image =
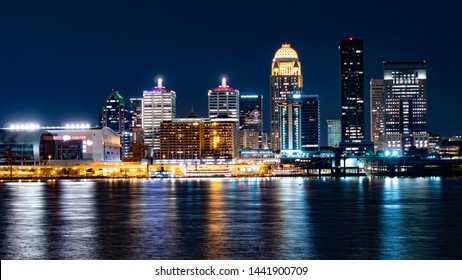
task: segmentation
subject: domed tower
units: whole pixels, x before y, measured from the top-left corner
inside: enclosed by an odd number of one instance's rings
[[[288,99],[294,94],[300,94],[303,84],[301,65],[297,52],[287,44],[282,44],[281,48],[277,50],[273,59],[271,68],[270,85],[270,148],[274,151],[280,150],[280,109]]]

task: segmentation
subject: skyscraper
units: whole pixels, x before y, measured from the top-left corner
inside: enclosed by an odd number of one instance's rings
[[[222,84],[212,90],[209,90],[208,95],[209,118],[223,117],[227,117],[232,118],[237,120],[239,117],[239,91],[229,86],[226,82],[226,78],[222,78]]]
[[[159,156],[160,142],[160,122],[171,120],[176,117],[176,93],[173,91],[166,88],[162,83],[162,79],[158,79],[158,83],[157,86],[150,90],[143,91],[143,108],[142,115],[144,135],[144,143],[152,147],[152,149],[149,156],[156,158]]]
[[[371,139],[374,143],[374,151],[383,150],[384,121],[383,108],[383,99],[384,81],[380,79],[371,79],[370,84],[370,108],[371,112],[370,117],[370,127]]]
[[[384,114],[385,130],[384,145],[386,149],[391,149],[400,150],[403,154],[408,151],[411,146],[418,148],[428,148],[427,115],[426,116],[427,105],[426,68],[425,62],[384,62]]]
[[[342,132],[341,125],[341,120],[339,119],[327,119],[327,130],[328,142],[328,146],[333,147],[338,147],[341,141],[341,130]]]
[[[339,49],[340,51],[340,66],[341,100],[341,111],[342,133],[342,142],[349,142],[364,138],[364,65],[363,40],[353,38],[353,37],[346,38],[348,39],[341,40]]]
[[[301,64],[299,60],[297,52],[287,44],[282,44],[281,48],[277,50],[273,59],[271,67],[270,86],[270,148],[275,151],[281,150],[281,144],[280,133],[281,129],[280,122],[281,116],[280,109],[292,94],[300,94],[303,84],[302,77]]]
[[[260,94],[240,94],[240,106],[239,104],[240,111],[239,115],[240,139],[240,146],[244,148],[257,149],[261,149],[262,147],[263,117],[262,119],[263,111],[262,112],[263,104],[263,96]]]
[[[121,153],[122,157],[127,157],[130,149],[130,135],[129,130],[130,124],[128,108],[126,103],[119,91],[112,89],[110,94],[107,96],[105,104],[103,107],[102,118],[102,126],[111,128],[114,131],[120,135],[120,142],[122,146],[122,150]]]

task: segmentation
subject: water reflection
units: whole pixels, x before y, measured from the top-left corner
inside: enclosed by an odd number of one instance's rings
[[[462,259],[462,194],[462,179],[420,178],[371,178],[305,179],[298,178],[274,179],[158,180],[112,180],[92,182],[50,181],[45,184],[33,184],[21,183],[0,185],[0,241],[1,259],[258,259]]]

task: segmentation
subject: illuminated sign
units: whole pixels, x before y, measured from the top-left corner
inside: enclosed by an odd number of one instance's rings
[[[86,140],[87,138],[87,136],[83,135],[78,135],[72,136],[68,135],[64,135],[62,136],[53,136],[53,140],[60,140],[64,141],[75,140]]]

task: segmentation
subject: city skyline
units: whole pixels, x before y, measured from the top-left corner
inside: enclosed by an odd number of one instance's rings
[[[5,30],[1,47],[0,90],[4,99],[4,109],[0,115],[0,125],[10,122],[35,120],[44,125],[57,125],[62,122],[87,121],[96,124],[97,118],[109,90],[115,88],[127,99],[141,97],[142,91],[152,87],[158,74],[162,75],[166,84],[177,92],[179,102],[178,117],[188,116],[192,105],[198,116],[207,116],[207,91],[218,83],[220,75],[226,74],[231,85],[243,92],[258,92],[264,96],[264,108],[269,108],[269,90],[268,81],[272,56],[282,43],[289,43],[297,52],[304,67],[304,89],[307,94],[318,94],[322,103],[322,143],[326,143],[326,119],[340,117],[338,45],[341,39],[351,36],[364,39],[365,71],[365,93],[371,78],[382,78],[382,61],[426,61],[428,72],[428,130],[447,136],[459,133],[461,128],[450,123],[447,119],[462,119],[462,112],[458,108],[462,101],[455,83],[458,62],[462,59],[456,49],[459,38],[445,35],[457,31],[459,17],[442,14],[453,12],[436,4],[419,6],[403,3],[398,11],[389,8],[365,7],[361,3],[337,4],[336,8],[328,8],[327,4],[309,4],[296,1],[292,3],[310,17],[294,20],[295,27],[291,29],[267,24],[273,15],[272,8],[252,3],[245,5],[238,1],[227,6],[199,4],[197,8],[187,2],[176,10],[175,3],[147,4],[126,8],[117,1],[109,5],[103,1],[90,6],[83,4],[74,8],[52,4],[35,6],[33,2],[24,9],[13,3],[2,3],[1,25],[11,27]],[[147,17],[149,11],[169,12],[178,22],[162,23]],[[411,10],[416,13],[433,15],[422,19],[412,32],[401,26],[416,26],[404,15]],[[228,20],[214,26],[200,17],[214,12]],[[264,110],[265,131],[269,132],[269,111]],[[366,135],[368,135],[369,105],[366,93]],[[242,15],[239,21],[231,21],[234,15]],[[253,32],[244,30],[247,25],[253,25]],[[189,11],[198,12],[197,18],[189,15]],[[391,16],[383,18],[387,12]],[[344,14],[342,10],[351,11]]]

